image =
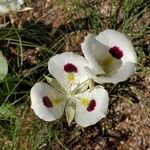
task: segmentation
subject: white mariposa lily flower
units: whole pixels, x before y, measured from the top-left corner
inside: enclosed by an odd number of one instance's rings
[[[70,124],[74,118],[76,123],[84,127],[97,123],[101,118],[105,117],[107,111],[109,98],[107,91],[103,87],[99,86],[96,87],[92,90],[88,90],[82,86],[88,78],[83,71],[83,69],[87,64],[86,60],[82,56],[75,54],[67,52],[59,55],[56,55],[49,60],[48,65],[49,70],[52,75],[56,78],[59,83],[52,84],[51,86],[45,83],[41,82],[37,83],[32,87],[30,97],[31,95],[31,106],[37,116],[42,119],[46,121],[52,121],[57,119],[61,117],[65,111],[66,116],[68,124]]]
[[[21,7],[22,3],[23,5],[23,0],[0,0],[0,14],[4,15],[5,14],[11,12],[9,11],[13,11],[16,12],[14,11],[19,11]]]
[[[24,7],[26,8],[21,9],[21,5],[23,5],[24,1],[22,0],[0,0],[0,15],[4,15],[8,13],[15,12],[21,12],[26,11],[34,9],[30,7]]]
[[[88,66],[88,64],[87,60],[83,57],[79,55],[75,54],[71,52],[64,52],[66,53],[58,54],[56,55],[49,60],[48,65],[48,69],[51,75],[64,87],[67,91],[71,89],[71,90],[75,88],[79,84],[87,80],[88,78],[88,77],[85,72],[84,69],[85,66]]]
[[[87,73],[95,82],[100,83],[112,83],[116,84],[117,83],[125,80],[129,77],[134,73],[136,69],[137,57],[132,44],[131,42],[124,34],[117,31],[110,29],[108,29],[104,31],[99,33],[99,35],[91,34],[90,34],[86,36],[84,41],[81,45],[82,50],[84,55],[88,61],[90,65],[90,66],[85,68],[85,69]]]
[[[4,80],[2,79],[7,75],[8,71],[8,64],[6,59],[3,55],[1,51],[0,52],[0,80]]]

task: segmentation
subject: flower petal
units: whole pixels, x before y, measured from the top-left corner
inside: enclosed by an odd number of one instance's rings
[[[15,0],[7,1],[5,0],[4,2],[4,0],[0,2],[0,14],[4,14],[3,15],[10,12],[11,11],[18,11],[23,3],[24,3],[23,0]]]
[[[104,45],[96,40],[95,37],[97,36],[91,34],[86,37],[84,42],[81,45],[83,52],[86,58],[89,62],[91,65],[88,67],[91,68],[92,72],[99,75],[104,74],[109,75],[109,76],[117,72],[120,67],[122,63],[122,60],[117,59],[112,57],[112,56],[109,51],[110,49],[109,47]],[[103,71],[98,70],[96,65],[100,66],[98,67]],[[93,71],[95,69],[98,71]],[[92,45],[91,43],[92,41]]]
[[[105,116],[108,108],[108,105],[109,99],[107,91],[102,87],[100,86],[96,86],[94,90],[90,91],[91,90],[88,90],[83,94],[79,96],[79,100],[76,100],[76,108],[75,121],[81,126],[86,127],[92,125],[96,123]]]
[[[42,82],[38,82],[40,83],[37,83],[32,87],[30,95],[31,97],[31,107],[37,116],[42,119],[46,121],[52,121],[57,119],[61,117],[63,114],[66,101],[65,102],[65,97],[60,93],[47,84]]]
[[[100,49],[98,52],[97,49],[98,47],[104,49],[105,49],[105,46],[102,45],[95,40],[96,35],[94,34],[89,34],[85,37],[85,41],[84,39],[83,43],[81,43],[81,48],[84,55],[88,61],[89,62],[90,68],[92,68],[94,73],[99,74],[97,73],[101,73],[103,74],[104,72],[100,66],[98,62],[98,60],[100,60],[102,59],[98,57],[102,57],[101,56],[99,53],[101,53]],[[105,54],[107,54],[106,52]],[[103,57],[103,54],[102,56]]]
[[[91,69],[87,67],[84,69],[87,74],[90,77],[88,78],[92,78],[95,82],[102,84],[103,83],[112,83],[116,84],[122,81],[124,81],[128,79],[136,70],[136,64],[131,62],[127,62],[123,64],[120,68],[117,73],[111,76],[107,77],[103,76],[97,77],[96,76],[92,71]]]
[[[7,75],[8,71],[8,66],[6,58],[3,56],[2,52],[0,52],[0,80],[1,80]]]
[[[18,2],[18,4],[22,5],[24,2],[24,0],[17,0]]]
[[[88,65],[88,64],[85,58],[79,55],[75,54],[71,52],[64,52],[66,53],[58,54],[56,55],[51,58],[50,59],[48,63],[48,68],[51,75],[67,90],[71,89],[71,87],[74,87],[88,79],[88,78],[83,69],[84,67]]]
[[[136,63],[137,61],[136,53],[135,52],[133,46],[131,42],[124,34],[117,31],[110,29],[108,29],[104,31],[99,33],[99,34],[95,39],[101,43],[109,47],[109,48],[118,47],[122,50],[124,58],[123,56],[122,58],[123,63],[126,62],[131,62]]]

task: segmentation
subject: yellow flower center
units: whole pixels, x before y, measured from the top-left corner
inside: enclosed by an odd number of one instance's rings
[[[109,74],[109,67],[113,61],[114,59],[115,58],[111,57],[107,59],[106,59],[101,65],[103,69],[106,74]]]
[[[69,82],[73,82],[75,80],[75,76],[74,73],[67,73],[67,79]]]
[[[88,107],[88,106],[90,102],[87,98],[84,98],[80,100],[80,102],[83,106]]]
[[[62,103],[63,101],[64,100],[58,98],[56,99],[51,100],[53,105],[58,105]]]

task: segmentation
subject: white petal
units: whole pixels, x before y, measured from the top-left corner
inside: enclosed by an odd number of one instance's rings
[[[0,80],[1,80],[7,75],[8,71],[8,66],[6,58],[3,56],[2,52],[0,52]]]
[[[104,62],[112,57],[110,53],[109,52],[109,47],[106,46],[102,44],[96,40],[95,41],[95,45],[94,43],[92,52],[93,53],[95,58],[99,65],[99,66],[102,66],[99,64],[103,64]]]
[[[131,62],[127,62],[123,64],[120,68],[117,73],[109,77],[103,77],[105,76],[97,77],[96,76],[96,75],[92,73],[91,69],[86,67],[85,70],[89,76],[91,78],[96,82],[101,84],[104,83],[112,83],[116,84],[122,81],[124,81],[128,79],[136,70],[136,64]]]
[[[48,68],[51,75],[66,89],[70,89],[70,87],[74,87],[88,79],[88,78],[83,69],[84,67],[88,65],[88,64],[85,58],[79,55],[75,54],[71,52],[64,52],[66,53],[58,54],[56,55],[51,58],[50,59],[48,63]],[[76,69],[73,73],[72,71],[72,80],[69,80],[68,75],[69,77],[69,71],[68,73],[65,69],[66,64],[67,65],[69,64],[73,65]]]
[[[106,111],[107,113],[109,99],[107,91],[102,87],[98,86],[99,87],[95,87],[95,89],[91,91],[89,90],[87,91],[83,94],[79,96],[79,100],[76,101],[76,108],[75,121],[81,126],[86,127],[92,125],[96,123],[101,119],[106,116]],[[86,106],[86,100],[89,100],[91,103],[91,108]]]
[[[123,51],[123,55],[122,60],[124,62],[132,62],[136,63],[137,61],[136,53],[135,52],[133,46],[131,42],[124,34],[117,31],[110,29],[108,29],[104,31],[99,33],[99,34],[96,38],[96,40],[105,45],[111,48],[112,47],[116,46],[118,47]]]
[[[5,14],[10,12],[11,11],[18,11],[23,3],[23,0],[13,0],[9,1],[4,1],[0,2],[0,14]]]
[[[24,2],[24,0],[17,0],[20,5],[22,5]]]
[[[57,119],[61,117],[63,114],[66,101],[65,102],[65,97],[57,91],[47,84],[42,82],[38,82],[40,83],[37,83],[32,87],[30,95],[31,97],[31,107],[37,116],[42,119],[46,121],[52,121]],[[48,107],[45,105],[44,104],[43,99],[44,97],[48,97],[51,102],[52,106],[53,107]],[[56,103],[56,99],[57,101],[58,103]],[[59,102],[58,101],[59,99]]]
[[[9,12],[6,6],[0,5],[0,15],[4,15],[4,14]]]
[[[96,35],[92,34],[88,34],[85,38],[85,39],[81,45],[82,51],[85,57],[88,61],[90,65],[90,68],[92,68],[94,72],[94,73],[99,74],[97,73],[101,73],[103,74],[104,72],[98,63],[97,59],[98,60],[101,55],[98,54],[97,56],[97,51],[96,53],[98,46],[102,46],[100,47],[105,48],[95,40]],[[99,52],[100,54],[100,51]]]

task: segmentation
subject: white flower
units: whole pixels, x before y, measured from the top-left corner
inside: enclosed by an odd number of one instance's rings
[[[8,66],[6,58],[4,57],[1,51],[0,52],[0,80],[1,80],[7,75],[8,71]]]
[[[48,67],[50,72],[56,80],[52,79],[50,82],[51,86],[45,83],[41,82],[37,83],[32,87],[31,92],[31,106],[37,116],[42,119],[46,121],[52,121],[57,119],[61,117],[65,111],[66,116],[69,126],[74,118],[76,123],[84,127],[94,124],[106,115],[109,100],[107,91],[101,86],[94,87],[93,90],[87,90],[87,87],[85,88],[88,78],[83,71],[83,67],[87,66],[87,62],[84,57],[79,55],[67,52],[59,55],[56,55],[50,59],[48,63]]]
[[[123,34],[117,31],[110,29],[108,29],[104,31],[99,33],[99,35],[91,34],[87,35],[87,36],[81,46],[83,52],[90,65],[90,66],[85,68],[85,69],[88,74],[95,82],[100,83],[113,83],[115,84],[121,81],[124,81],[134,73],[136,69],[137,58],[132,44],[130,40]]]
[[[19,11],[21,7],[22,3],[23,5],[23,0],[0,0],[0,14],[2,14],[3,15],[12,11]]]

